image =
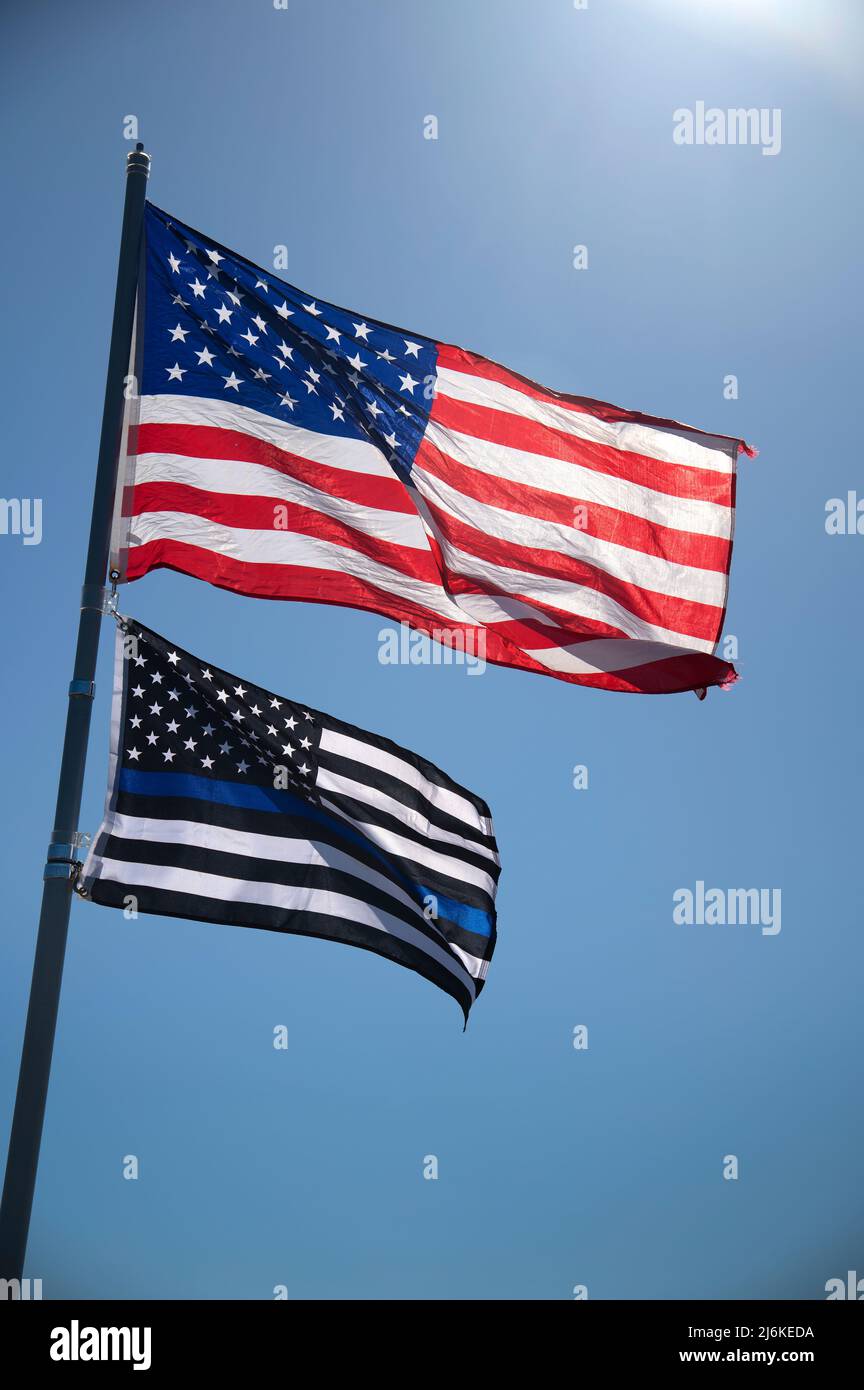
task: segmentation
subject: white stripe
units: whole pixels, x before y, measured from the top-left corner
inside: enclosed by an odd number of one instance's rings
[[[139,457],[135,471],[135,484],[156,483],[174,483],[225,496],[251,496],[273,499],[274,509],[281,502],[290,502],[313,509],[380,540],[423,551],[430,549],[423,526],[416,514],[377,508],[348,500],[335,493],[321,491],[310,484],[266,466],[246,461],[188,457],[181,455],[151,453]]]
[[[424,439],[457,462],[492,476],[573,498],[588,505],[595,504],[621,511],[672,529],[729,539],[732,531],[732,508],[701,500],[677,497],[570,462],[494,443],[450,429],[430,419]],[[416,483],[426,479],[421,452],[412,472]]]
[[[275,862],[318,866],[343,871],[369,884],[420,915],[422,911],[416,900],[395,883],[332,845],[306,840],[239,830],[203,822],[142,817],[118,813],[112,818],[111,836],[138,842],[184,844],[195,848]]]
[[[697,654],[693,647],[675,646],[626,638],[593,640],[562,647],[526,649],[526,654],[551,670],[586,675],[603,674],[637,667],[643,664]]]
[[[387,853],[403,857],[417,864],[424,865],[449,877],[471,883],[487,892],[494,902],[496,892],[496,884],[493,878],[483,870],[422,845],[376,825],[362,821],[325,797],[321,797],[321,804],[355,827],[374,844]]]
[[[435,387],[441,394],[466,403],[508,412],[603,446],[648,456],[662,461],[724,473],[734,472],[738,442],[705,434],[682,425],[674,428],[629,422],[607,422],[589,414],[536,398],[514,387],[447,367],[438,367]]]
[[[463,821],[488,835],[493,834],[490,819],[482,816],[473,803],[459,793],[430,781],[413,765],[373,744],[364,742],[325,727],[322,731],[319,745],[321,749],[378,769],[420,792],[434,807]]]
[[[586,562],[625,582],[666,595],[723,608],[725,604],[726,574],[681,564],[665,558],[588,535],[577,527],[511,512],[486,504],[460,492],[435,476],[418,468],[423,496],[449,515],[489,536],[536,550],[549,550],[569,558]]]
[[[419,949],[444,967],[468,989],[473,1000],[475,993],[474,980],[448,950],[400,920],[353,897],[319,889],[287,888],[283,885],[240,880],[172,867],[102,859],[99,879],[131,886],[147,886],[174,892],[217,899],[224,902],[241,902],[301,912],[313,912],[354,922],[400,939]]]
[[[489,563],[452,546],[442,537],[440,543],[450,570],[483,585],[488,590],[502,589],[582,617],[617,628],[628,637],[658,641],[680,646],[685,645],[695,650],[713,652],[714,640],[701,639],[641,619],[610,597],[594,589],[568,581],[539,576]]]
[[[446,595],[442,587],[412,577],[348,548],[326,540],[297,533],[229,527],[191,514],[166,511],[140,514],[133,519],[132,544],[139,545],[162,539],[177,540],[244,563],[282,564],[341,572],[408,600],[459,626],[465,625],[465,615]]]
[[[359,782],[320,767],[315,784],[318,789],[343,795],[395,816],[415,831],[433,840],[467,849],[497,864],[501,863],[496,853],[478,842],[440,828],[432,823],[419,812],[369,784]],[[460,861],[454,860],[454,865]]]
[[[369,441],[311,431],[232,401],[168,394],[141,396],[140,423],[195,425],[235,430],[272,444],[276,447],[330,467],[394,479],[394,473],[383,454]]]

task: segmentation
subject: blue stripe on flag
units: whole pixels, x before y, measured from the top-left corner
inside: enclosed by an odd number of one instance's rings
[[[366,837],[339,819],[286,790],[201,777],[190,774],[139,770],[132,768],[121,768],[118,786],[121,790],[139,795],[192,798],[277,814],[302,814],[305,818],[326,826],[351,842],[358,845],[394,871],[411,892],[433,897],[438,903],[438,915],[475,934],[488,937],[491,933],[491,920],[488,914],[479,909],[449,898],[414,882],[406,875]]]

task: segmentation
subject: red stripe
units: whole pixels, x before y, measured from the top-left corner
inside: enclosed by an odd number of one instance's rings
[[[720,607],[662,594],[615,577],[596,566],[551,550],[542,550],[491,537],[445,512],[425,499],[439,531],[451,545],[486,562],[533,575],[566,581],[607,596],[638,618],[685,636],[714,643],[719,635]],[[455,559],[448,567],[448,572],[460,562]],[[577,617],[572,620],[577,626],[581,619]]]
[[[206,426],[175,424],[143,424],[138,427],[136,438],[131,441],[130,453],[156,453],[204,459],[236,460],[260,465],[308,484],[323,492],[363,505],[406,514],[414,510],[403,486],[397,478],[354,472],[315,462],[239,431]]]
[[[699,500],[730,507],[733,474],[684,466],[581,439],[563,430],[506,411],[459,401],[439,392],[435,396],[431,413],[432,420],[446,427],[491,443],[531,453],[543,458],[570,463],[674,497]]]
[[[425,439],[421,442],[414,466],[443,480],[460,492],[486,505],[545,521],[575,526],[577,506],[585,507],[583,531],[588,535],[683,565],[728,574],[731,557],[731,542],[725,539],[677,530],[613,508],[490,475],[457,461]]]
[[[334,571],[282,565],[249,564],[178,541],[164,540],[148,542],[130,551],[127,577],[131,581],[156,568],[169,568],[226,589],[251,596],[336,604],[380,613],[399,621],[406,621],[426,632],[444,628],[444,620],[398,596],[389,594],[352,577]],[[639,693],[671,693],[725,683],[735,676],[731,665],[708,655],[691,654],[614,673],[591,676],[551,672],[486,628],[487,661],[551,676],[567,682],[610,690]]]
[[[577,413],[584,413],[608,422],[629,422],[643,424],[660,429],[684,430],[707,441],[721,440],[737,446],[737,450],[753,457],[756,451],[744,441],[735,437],[709,433],[670,419],[626,410],[608,403],[551,390],[486,358],[455,346],[438,343],[437,364],[479,378],[496,381],[539,400],[561,405]]]
[[[146,483],[134,487],[130,515],[165,512],[180,512],[202,517],[226,527],[311,535],[368,557],[406,575],[440,586],[440,575],[430,551],[406,547],[374,537],[313,508],[287,502],[276,502],[271,498],[230,495],[209,492],[180,483]],[[280,521],[284,518],[285,524],[276,524],[278,512]]]

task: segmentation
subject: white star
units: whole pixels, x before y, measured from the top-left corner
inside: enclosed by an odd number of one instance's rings
[[[212,674],[208,668],[204,668],[202,672],[202,678],[208,680],[212,680]]]
[[[130,721],[131,727],[136,729],[140,727],[141,723],[141,718],[135,714]]]
[[[219,748],[220,753],[227,755],[231,750],[232,746],[225,741]]]
[[[250,712],[257,717],[261,715],[261,711],[257,704],[250,707]]]
[[[277,709],[281,708],[281,702],[273,696],[270,701],[271,708]]]
[[[171,652],[167,654],[167,659],[169,663],[173,666],[178,665],[179,657],[175,650]]]
[[[215,728],[209,723],[201,728],[205,736],[212,736]]]
[[[143,688],[140,685],[133,688],[132,692],[133,696],[138,697],[143,696],[144,692]]]
[[[290,395],[286,393],[280,399],[279,404],[286,406],[293,411],[294,407],[297,403],[296,399],[291,397]]]
[[[188,302],[184,300],[179,293],[171,297],[172,304],[183,309],[188,309]]]
[[[307,374],[313,382],[317,384],[320,380],[320,374],[316,373],[310,365],[307,369]]]
[[[242,721],[245,717],[242,713],[238,711],[234,711],[232,714],[232,718],[238,723]]]
[[[267,732],[270,736],[277,737],[277,729],[271,725],[267,725]]]
[[[296,726],[296,720],[292,717],[285,719],[285,724],[286,728],[293,730]]]
[[[395,432],[389,435],[385,435],[384,439],[391,449],[396,449],[397,445],[397,438]]]
[[[168,723],[166,727],[169,732],[175,733],[179,730],[179,725],[174,719]]]
[[[420,383],[407,373],[404,375],[400,375],[400,381],[402,389],[408,391],[413,394],[414,388]]]
[[[306,775],[310,773],[311,770],[305,763],[297,768],[301,774]]]
[[[293,349],[283,341],[279,344],[279,350],[287,360],[293,360]]]
[[[152,674],[151,679],[155,684],[161,684],[163,679],[162,674],[157,671]]]
[[[247,692],[245,688],[241,684],[234,688],[234,694],[239,698],[243,698]]]
[[[333,413],[333,420],[339,419],[344,421],[344,414],[342,409],[334,403],[331,403],[330,408]]]
[[[241,378],[237,377],[233,371],[232,371],[230,375],[224,378],[226,384],[223,389],[234,389],[235,391],[239,391],[239,385],[241,381]]]
[[[175,700],[179,700],[179,693],[176,689],[172,689],[167,692],[170,699]]]
[[[416,358],[422,345],[409,340],[403,340],[405,344],[406,355],[415,357]]]
[[[234,290],[228,290],[227,288],[225,292],[227,297],[236,307],[240,306],[242,298],[240,294],[236,292],[236,285]]]
[[[382,352],[377,353],[378,359],[391,363],[397,359],[386,349]]]
[[[264,381],[271,380],[271,374],[267,373],[260,368],[255,368],[252,373],[253,378]]]
[[[202,761],[202,767],[208,770],[212,768],[214,764],[214,760],[207,756]]]
[[[310,749],[312,745],[310,740],[304,737],[301,742],[300,746],[306,750]]]
[[[192,718],[196,717],[198,712],[196,707],[190,706],[185,708],[185,713],[187,717]]]
[[[369,413],[371,413],[376,420],[379,415],[384,413],[374,400],[367,404],[366,408]]]
[[[169,330],[171,341],[179,341],[185,344],[185,337],[189,335],[189,330],[184,329],[179,322],[173,329]]]
[[[244,761],[246,760],[242,760],[237,766],[237,771],[242,774],[243,774],[248,770],[249,764]]]
[[[265,321],[258,315],[252,317],[252,321],[260,331],[266,335],[267,329]]]
[[[321,315],[322,311],[319,310],[314,300],[307,304],[302,304],[302,308],[312,315],[317,317]]]
[[[233,311],[228,309],[224,304],[215,311],[220,322],[230,322]]]
[[[179,273],[180,267],[180,261],[171,253],[169,253],[168,258],[172,272]]]
[[[163,759],[169,763],[174,761],[175,754],[172,750],[168,749],[163,754]]]
[[[251,330],[247,330],[245,334],[240,335],[244,340],[248,341],[250,346],[254,346],[258,342],[259,338],[258,335],[251,334]]]
[[[257,291],[258,287],[266,291],[265,292],[269,290],[269,284],[265,280],[257,279],[254,287]]]
[[[137,761],[140,757],[140,751],[136,747],[131,749],[127,749],[127,754],[130,760]]]
[[[207,253],[209,258],[214,264],[218,265],[224,258],[221,254],[214,250],[208,248]]]
[[[158,716],[161,712],[162,706],[155,702],[150,708],[151,715]]]
[[[310,381],[305,380],[301,383],[306,387],[308,394],[317,394],[317,387]]]
[[[365,321],[359,324],[354,323],[355,336],[365,341],[367,341],[370,330]]]
[[[282,751],[283,755],[292,756],[295,750],[291,744],[282,745]]]
[[[215,356],[206,347],[200,352],[195,354],[198,359],[199,365],[206,365],[210,366],[215,360]]]
[[[197,741],[190,738],[184,742],[184,747],[192,752],[197,746]]]
[[[293,311],[288,308],[287,302],[283,300],[283,305],[276,308],[276,313],[281,317],[285,319],[293,315]]]
[[[168,380],[177,380],[182,382],[182,377],[185,373],[187,369],[182,369],[176,361],[173,367],[165,369],[168,373]]]
[[[219,691],[217,694],[217,699],[223,703],[227,703],[228,699],[227,692],[223,691]]]
[[[329,341],[341,342],[341,333],[333,327],[326,327],[327,339]]]
[[[360,358],[359,352],[357,352],[354,357],[348,357],[347,360],[352,367],[358,372],[362,370],[367,364]]]
[[[153,732],[147,735],[147,741],[150,746],[155,745],[158,741],[158,735]]]
[[[189,286],[196,298],[204,297],[206,285],[200,282],[196,276],[195,282],[191,282]]]

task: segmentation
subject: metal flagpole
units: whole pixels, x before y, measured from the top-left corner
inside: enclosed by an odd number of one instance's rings
[[[69,686],[69,699],[54,824],[45,867],[43,892],[30,995],[0,1213],[0,1278],[12,1281],[22,1277],[48,1087],[65,952],[78,834],[78,827],[108,562],[124,403],[124,382],[129,366],[142,231],[150,158],[140,143],[127,156],[127,177],[113,320],[97,468],[73,677]]]

